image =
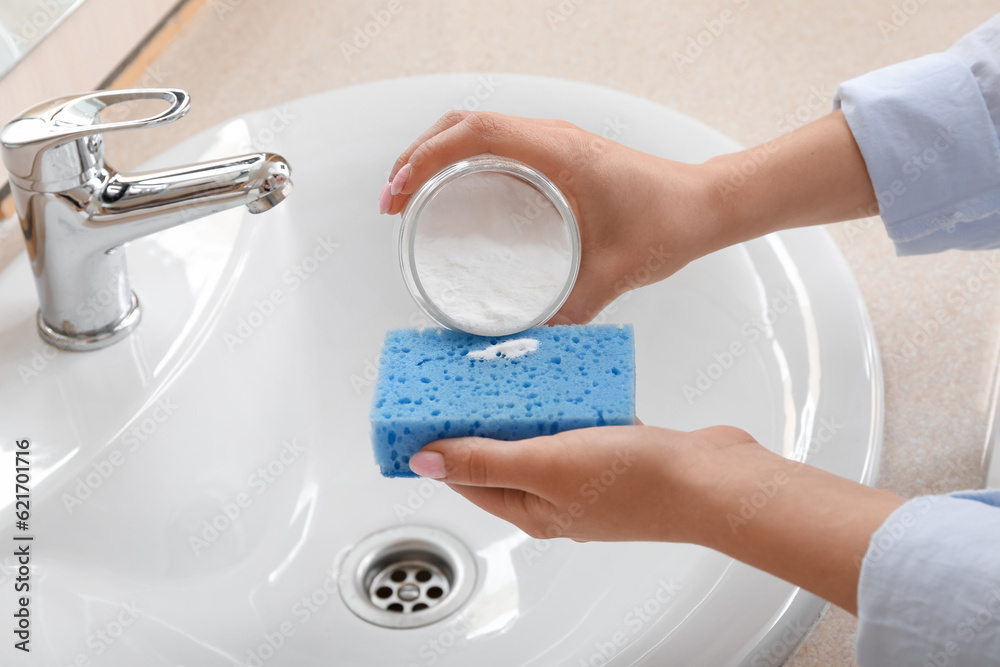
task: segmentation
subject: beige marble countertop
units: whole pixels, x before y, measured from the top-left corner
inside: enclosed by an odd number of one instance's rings
[[[109,140],[109,162],[126,170],[185,137],[233,116],[316,92],[384,78],[442,72],[471,71],[519,72],[592,82],[648,98],[696,118],[750,146],[781,134],[783,118],[821,99],[821,110],[800,113],[815,117],[827,111],[838,82],[887,64],[944,49],[998,10],[991,0],[842,0],[838,2],[791,2],[787,0],[682,0],[675,2],[592,0],[433,0],[393,0],[401,9],[363,51],[348,62],[339,48],[389,0],[291,0],[279,3],[262,0],[210,0],[154,63],[160,85],[184,87],[196,102],[187,120],[153,132],[129,134],[130,145]],[[950,252],[937,256],[897,259],[878,219],[829,226],[853,270],[867,302],[885,364],[885,440],[879,486],[909,496],[981,485],[981,458],[991,413],[1000,339],[1000,274],[969,283],[992,254]],[[854,665],[855,618],[832,607],[788,665]],[[689,66],[678,68],[673,60],[705,26],[728,9],[733,19]],[[950,320],[929,337],[921,335],[921,325],[943,310]]]

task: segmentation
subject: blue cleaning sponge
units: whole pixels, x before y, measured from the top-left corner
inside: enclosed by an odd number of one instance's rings
[[[635,405],[634,340],[632,326],[604,325],[536,327],[512,336],[488,338],[455,331],[402,329],[389,331],[382,350],[370,419],[375,459],[386,477],[414,477],[408,465],[410,457],[425,445],[437,439],[473,435],[505,440],[514,440],[590,426],[634,424]]]

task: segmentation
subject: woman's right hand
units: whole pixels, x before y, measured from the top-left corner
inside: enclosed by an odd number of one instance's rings
[[[697,257],[720,248],[715,230],[719,222],[713,214],[711,181],[704,166],[678,163],[642,153],[563,121],[522,118],[493,113],[457,111],[447,113],[398,157],[379,199],[381,213],[399,213],[416,190],[441,169],[457,161],[485,153],[517,159],[541,171],[564,192],[578,219],[582,242],[581,267],[574,290],[552,323],[587,323],[623,292],[666,278]]]

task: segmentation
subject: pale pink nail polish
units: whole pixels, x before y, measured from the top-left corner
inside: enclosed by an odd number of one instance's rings
[[[405,186],[412,169],[411,165],[407,162],[396,174],[391,183],[391,194],[394,196],[400,193]]]
[[[445,468],[443,455],[437,452],[429,451],[419,451],[410,458],[409,464],[412,471],[420,476],[435,479],[439,479],[445,477]]]
[[[392,203],[391,184],[387,182],[382,189],[379,196],[379,210],[380,214],[386,214],[389,210]]]

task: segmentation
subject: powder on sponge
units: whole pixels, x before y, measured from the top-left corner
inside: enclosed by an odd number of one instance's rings
[[[471,350],[465,354],[468,359],[484,360],[493,360],[501,358],[508,359],[514,359],[536,351],[539,343],[538,340],[530,338],[518,338],[505,341],[501,343],[491,345],[481,350]]]
[[[408,464],[410,457],[428,443],[438,439],[473,435],[503,440],[515,440],[591,426],[634,424],[635,402],[634,340],[632,326],[604,325],[536,327],[509,337],[485,338],[451,330],[426,330],[404,329],[388,331],[382,351],[371,414],[372,439],[377,464],[385,477],[413,477]]]

